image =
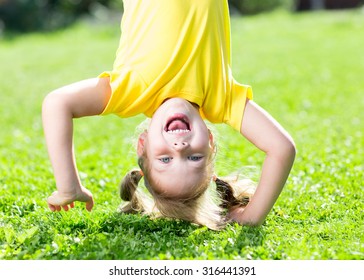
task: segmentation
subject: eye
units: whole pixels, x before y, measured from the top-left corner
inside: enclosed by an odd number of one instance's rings
[[[164,158],[160,158],[159,161],[162,161],[160,162],[167,164],[165,163],[169,163],[172,159],[171,157],[162,157]]]
[[[188,156],[188,160],[193,161],[199,161],[204,157],[202,156]]]

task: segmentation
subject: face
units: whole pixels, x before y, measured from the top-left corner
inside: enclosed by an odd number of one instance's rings
[[[213,139],[212,135],[207,128],[199,113],[198,108],[187,101],[179,98],[172,98],[164,102],[158,109],[153,116],[148,129],[148,132],[144,132],[139,138],[138,145],[138,156],[142,156],[145,151],[147,154],[150,170],[150,175],[157,186],[153,186],[156,192],[170,198],[187,198],[194,188],[202,184],[206,179],[206,167],[210,162],[210,156],[213,150]]]

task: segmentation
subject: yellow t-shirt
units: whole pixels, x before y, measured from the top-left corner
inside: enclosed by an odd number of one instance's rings
[[[252,99],[252,91],[250,87],[237,83],[233,78],[231,70],[230,35],[230,20],[227,0],[124,0],[124,13],[121,23],[121,39],[112,71],[102,73],[99,77],[109,77],[112,90],[112,95],[108,104],[102,114],[114,113],[122,117],[128,117],[143,113],[150,118],[166,98],[179,97],[199,105],[201,116],[213,123],[227,123],[235,129],[240,131],[246,98]]]

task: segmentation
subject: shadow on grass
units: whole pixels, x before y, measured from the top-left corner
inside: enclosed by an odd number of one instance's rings
[[[250,253],[262,247],[265,235],[263,228],[255,228],[243,227],[236,224],[230,224],[222,231],[213,231],[206,228],[183,221],[164,219],[151,219],[145,216],[105,212],[96,214],[75,211],[71,212],[50,213],[46,215],[42,212],[33,211],[27,208],[23,215],[18,214],[8,218],[4,221],[6,226],[0,230],[0,259],[48,259],[61,260],[68,259],[114,260],[187,259],[234,259],[239,258],[243,259],[260,257]]]
[[[144,216],[115,213],[99,222],[98,234],[94,233],[86,238],[82,245],[78,247],[78,251],[83,253],[83,258],[94,259],[219,259],[246,258],[246,248],[258,247],[262,245],[265,236],[263,228],[255,228],[243,227],[236,224],[228,225],[223,231],[212,231],[205,227],[201,227],[187,222],[167,219],[150,219]],[[91,250],[90,246],[97,247],[96,254],[95,249]]]

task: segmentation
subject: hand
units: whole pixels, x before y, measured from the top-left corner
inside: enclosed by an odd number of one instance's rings
[[[81,187],[80,191],[75,194],[68,194],[62,193],[58,191],[53,192],[51,196],[49,196],[47,201],[49,209],[54,212],[55,211],[61,211],[63,207],[63,211],[67,211],[71,208],[74,208],[74,202],[76,201],[85,202],[86,204],[86,210],[91,211],[93,207],[94,203],[93,197],[91,192],[87,189],[83,187]]]
[[[260,219],[256,217],[256,211],[251,212],[253,208],[250,207],[250,203],[246,206],[236,206],[229,209],[229,214],[228,212],[227,218],[240,224],[240,225],[244,225],[254,227],[260,226],[263,223],[264,219]]]
[[[230,208],[227,217],[228,219],[239,223],[240,224],[245,224],[245,222],[243,220],[243,213],[245,209],[245,205],[244,207],[240,206],[241,207],[237,206]]]

